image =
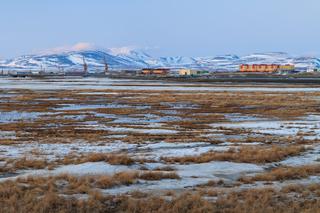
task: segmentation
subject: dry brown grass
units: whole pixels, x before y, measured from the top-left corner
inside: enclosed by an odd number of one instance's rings
[[[155,181],[153,180],[170,179],[180,179],[179,175],[177,173],[173,172],[165,172],[149,171],[151,172],[146,172],[140,173],[139,178],[139,179],[148,180]]]
[[[48,162],[46,160],[38,159],[29,159],[25,157],[24,158],[18,159],[13,161],[13,168],[16,169],[43,169],[47,167],[48,166]]]
[[[106,197],[94,189],[106,189],[123,185],[135,184],[141,179],[150,181],[168,178],[180,179],[170,167],[144,172],[124,172],[109,176],[74,177],[66,175],[58,177],[22,179],[0,183],[0,212],[99,212],[166,212],[170,213],[183,212],[304,212],[316,212],[320,209],[319,200],[313,199],[320,196],[319,184],[308,187],[289,187],[280,192],[270,189],[241,191],[230,194],[213,190],[205,192],[207,196],[215,196],[219,200],[211,202],[194,193],[176,196],[172,193],[172,200],[163,199],[159,197],[149,197],[140,193],[133,193],[134,197],[120,196]],[[197,141],[217,143],[221,142],[200,136],[207,133],[208,124],[225,121],[223,113],[239,113],[273,118],[290,119],[319,111],[319,103],[312,98],[320,93],[222,92],[204,92],[206,93],[175,91],[123,91],[103,90],[43,91],[15,90],[20,96],[9,98],[13,102],[0,103],[0,109],[4,111],[50,112],[60,104],[92,104],[120,103],[128,105],[133,108],[123,108],[93,109],[89,111],[122,116],[131,116],[147,113],[163,116],[158,110],[171,110],[170,106],[163,106],[162,103],[187,103],[199,105],[198,109],[177,109],[181,118],[190,119],[186,121],[166,122],[164,128],[169,129],[178,128],[182,132],[174,135],[154,135],[130,133],[123,141],[129,143],[139,143],[164,141],[169,142],[193,142]],[[15,131],[19,139],[13,140],[1,140],[0,144],[9,145],[16,143],[32,143],[37,140],[46,143],[72,143],[80,140],[88,142],[110,143],[115,140],[104,138],[114,132],[102,130],[78,128],[88,121],[92,121],[107,125],[112,119],[98,118],[84,110],[70,110],[60,113],[61,116],[87,113],[88,117],[81,121],[59,118],[54,115],[41,117],[31,121],[23,121],[7,124],[0,124],[0,129],[4,131]],[[265,146],[253,147],[243,147],[238,150],[231,150],[227,152],[210,152],[202,155],[173,158],[162,158],[167,162],[190,163],[202,163],[216,160],[255,163],[265,163],[279,161],[289,156],[298,155],[305,151],[305,147],[292,143],[305,144],[310,142],[294,138],[286,139],[247,137],[245,142],[263,142]],[[75,155],[66,156],[63,160],[52,162],[44,160],[17,159],[11,162],[13,167],[20,169],[26,169],[53,168],[60,164],[73,164],[102,161],[117,165],[130,165],[144,160],[133,159],[126,154],[93,153],[86,155],[75,152]],[[283,180],[304,177],[311,174],[319,174],[318,169],[312,168],[295,169],[289,168],[282,169],[276,170],[257,178],[261,180]],[[233,130],[220,128],[227,135],[250,135],[250,130]],[[98,94],[92,95],[80,95],[79,92],[118,92],[111,95]],[[140,110],[133,107],[146,104],[152,107],[147,110]],[[218,182],[210,182],[207,187],[213,187],[220,186]],[[5,167],[3,173],[11,172],[13,168]],[[310,133],[299,133],[299,136],[314,135]],[[286,193],[297,193],[294,198]],[[129,124],[119,124],[123,128]],[[243,141],[233,139],[235,143]],[[208,113],[207,117],[200,113]],[[49,123],[53,127],[45,127]],[[35,151],[32,155],[40,155]],[[278,144],[273,147],[269,144]]]
[[[6,146],[18,144],[20,142],[15,141],[17,140],[7,139],[0,139],[0,145],[5,145]]]
[[[160,166],[162,167],[157,167],[153,170],[156,171],[174,171],[177,169],[172,166]]]
[[[29,213],[38,212],[44,212],[48,213],[59,212],[63,213],[70,212],[109,212],[113,213],[122,212],[131,212],[142,213],[157,212],[180,213],[189,212],[193,213],[206,212],[232,212],[265,213],[308,212],[319,212],[320,202],[318,199],[314,199],[320,191],[319,185],[311,185],[298,190],[298,186],[291,189],[298,195],[294,198],[285,193],[271,189],[250,190],[228,193],[222,193],[208,192],[206,196],[217,196],[217,201],[209,201],[205,199],[198,193],[184,193],[179,196],[175,196],[170,200],[162,198],[158,196],[148,196],[140,193],[136,196],[105,196],[97,191],[90,192],[88,199],[77,199],[73,197],[65,197],[61,196],[54,190],[44,192],[40,189],[19,185],[13,182],[8,182],[6,185],[0,184],[0,202],[1,206],[0,213],[4,212],[9,213],[14,212]]]
[[[306,178],[311,175],[319,175],[320,173],[320,165],[305,165],[307,166],[291,167],[281,167],[273,169],[271,171],[260,174],[258,174],[252,177],[243,177],[239,180],[246,183],[250,183],[254,181],[282,181],[295,179],[299,179]]]
[[[126,154],[114,154],[96,153],[92,153],[80,159],[81,163],[88,162],[95,162],[104,161],[109,163],[113,165],[130,165],[134,163],[134,160]]]
[[[205,129],[210,129],[210,127],[209,125],[204,123],[203,121],[199,120],[195,120],[193,121],[179,121],[167,122],[167,125],[170,126],[179,126],[181,128],[189,130],[192,129],[192,130]],[[208,122],[209,123],[213,122],[212,121],[212,120]]]
[[[205,184],[200,186],[207,186],[212,187],[223,186],[224,185],[224,181],[222,180],[214,181],[216,180],[211,180],[209,181]]]
[[[62,178],[69,180],[67,181],[71,183],[71,185],[70,183],[72,189],[78,189],[79,185],[89,189],[100,188],[104,189],[111,188],[115,186],[124,185],[130,185],[136,183],[138,175],[138,172],[134,171],[126,171],[128,172],[123,172],[117,173],[113,175],[103,175],[89,176],[77,178],[73,176],[68,175]],[[74,192],[77,193],[77,190]]]
[[[14,172],[15,170],[11,167],[9,167],[5,165],[3,166],[1,166],[0,169],[0,175]]]
[[[257,115],[271,117],[278,117],[284,119],[291,119],[308,113],[317,112],[317,101],[312,98],[320,93],[283,93],[261,92],[207,92],[203,93],[178,91],[129,91],[97,90],[49,91],[11,90],[21,95],[11,98],[12,102],[4,103],[0,103],[0,109],[7,111],[53,112],[52,108],[59,106],[59,104],[106,104],[106,100],[111,103],[120,103],[128,105],[133,108],[110,108],[92,109],[91,111],[122,116],[125,115],[132,116],[136,114],[141,115],[145,113],[158,114],[160,109],[166,109],[170,110],[172,108],[161,104],[168,103],[187,103],[200,106],[195,109],[174,109],[180,112],[179,117],[190,119],[186,121],[165,122],[165,128],[172,128],[172,125],[177,125],[183,132],[177,135],[162,135],[155,136],[146,134],[136,135],[129,134],[123,141],[130,143],[142,143],[149,141],[186,142],[200,141],[217,143],[214,139],[200,136],[209,128],[208,124],[225,121],[223,113],[241,113],[251,115]],[[44,141],[47,143],[70,143],[77,140],[85,140],[88,142],[107,141],[104,136],[113,132],[99,130],[78,128],[81,123],[87,121],[92,121],[101,122],[105,124],[113,119],[97,118],[86,110],[67,110],[60,113],[60,115],[81,115],[85,114],[89,117],[81,121],[69,119],[56,118],[56,115],[49,115],[40,117],[33,121],[23,121],[4,125],[0,125],[0,129],[16,131],[24,141]],[[145,105],[149,105],[153,108],[145,110],[136,109],[135,106],[141,106],[141,102]],[[99,92],[99,94],[85,95],[80,92]],[[42,128],[48,124],[55,126],[55,127]],[[237,134],[242,132],[234,132],[231,134]],[[102,94],[104,93],[116,93],[114,94]],[[304,103],[302,108],[300,102]],[[123,123],[119,126],[126,126]],[[12,142],[19,142],[16,139]],[[2,143],[9,143],[7,140]]]
[[[43,169],[48,168],[46,169],[52,170],[57,167],[61,165],[80,164],[88,162],[98,162],[102,161],[114,165],[133,165],[136,161],[130,157],[126,154],[121,154],[99,153],[92,153],[85,155],[79,155],[75,153],[70,154],[65,156],[61,159],[56,160],[52,161],[47,161],[46,159],[29,157],[25,157],[13,159],[4,159],[6,165],[1,169],[1,173],[9,172],[13,172],[17,170],[26,169]],[[34,152],[30,152],[35,156],[42,155],[42,153]],[[138,163],[142,163],[145,161],[142,159],[137,159]]]
[[[104,153],[91,153],[84,155],[70,154],[66,156],[65,155],[63,159],[57,161],[57,164],[62,164],[66,165],[73,164],[79,164],[89,162],[105,162],[109,163],[113,165],[131,165],[135,163],[135,160],[126,154],[124,153],[120,154]]]
[[[259,147],[251,146],[242,147],[238,150],[232,149],[226,152],[209,152],[196,156],[172,157],[162,157],[161,160],[172,163],[179,163],[183,164],[188,163],[204,163],[212,161],[228,161],[246,163],[262,163],[277,162],[282,160],[290,156],[298,155],[307,150],[304,146],[298,145],[278,146],[274,145],[269,147],[267,146],[263,146]]]

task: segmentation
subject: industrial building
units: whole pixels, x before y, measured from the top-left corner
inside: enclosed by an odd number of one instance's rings
[[[159,75],[164,76],[169,74],[170,70],[171,69],[163,68],[158,68],[150,69],[152,68],[148,68],[146,69],[142,69],[141,74],[144,75]]]
[[[188,69],[183,69],[179,70],[179,75],[182,76],[190,76],[197,75],[197,71]]]
[[[295,66],[290,64],[283,65],[271,64],[254,64],[250,65],[246,64],[242,64],[241,66],[240,64],[240,72],[276,72],[281,71],[288,72],[293,71],[295,70]]]
[[[316,72],[320,72],[320,68],[319,68],[312,66],[310,67],[308,67],[306,71],[306,72],[311,73]]]
[[[288,64],[284,65],[280,65],[279,70],[280,71],[289,71],[287,72],[294,71],[295,70],[295,66],[291,64]]]
[[[200,76],[209,75],[209,72],[207,71],[201,71],[186,69],[183,69],[179,70],[179,75],[182,76]]]
[[[120,71],[109,72],[109,75],[114,75],[129,76],[135,76],[140,73],[139,72],[138,70],[122,70]]]

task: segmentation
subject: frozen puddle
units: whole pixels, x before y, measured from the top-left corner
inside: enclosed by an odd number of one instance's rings
[[[9,98],[17,96],[17,94],[0,94],[0,99],[3,98]]]
[[[219,123],[211,124],[212,127],[217,128],[221,127],[235,129],[247,129],[251,130],[255,133],[259,133],[271,135],[296,135],[300,133],[312,133],[312,136],[308,136],[308,139],[317,139],[320,135],[320,116],[310,115],[300,120],[288,121],[279,121],[275,120],[271,121],[248,121],[228,123]]]
[[[156,115],[150,114],[146,114],[142,115],[136,115],[142,117],[120,117],[109,123],[129,124],[138,124],[155,123],[168,122],[175,121],[179,121],[184,120],[180,117],[176,116],[163,116],[161,117]],[[132,116],[134,116],[133,114]]]
[[[129,186],[122,186],[115,188],[103,190],[104,193],[111,194],[122,194],[127,193],[131,191],[140,191],[151,192],[154,190],[177,190],[186,188],[190,188],[198,185],[207,183],[210,180],[218,180],[222,179],[226,180],[233,181],[239,178],[242,174],[262,172],[263,168],[259,166],[252,164],[237,163],[225,162],[211,162],[209,163],[198,164],[180,165],[170,165],[177,169],[177,172],[181,179],[168,179],[157,181],[140,181],[139,180],[140,184],[136,184]],[[150,169],[154,169],[162,165],[156,164],[146,164],[145,166]],[[162,166],[166,166],[163,163]]]
[[[0,139],[16,139],[16,133],[13,131],[1,131],[0,129]]]
[[[252,121],[256,121],[267,120],[269,119],[258,116],[244,115],[240,113],[226,113],[228,114],[223,114],[225,118],[226,119],[232,122],[237,122]]]
[[[153,134],[176,134],[179,132],[175,130],[161,129],[139,129],[133,128],[119,127],[107,126],[101,125],[97,125],[91,124],[93,125],[84,126],[87,128],[99,130],[105,130],[113,132],[118,132],[122,133],[131,132],[136,133]],[[81,129],[80,127],[79,129]]]
[[[171,108],[172,109],[195,109],[199,108],[199,105],[194,104],[190,103],[161,103],[162,106],[166,106]]]
[[[137,190],[149,192],[153,190],[177,190],[192,187],[206,183],[210,180],[218,180],[222,179],[228,182],[232,182],[236,180],[244,174],[263,172],[263,167],[254,164],[223,162],[211,162],[209,163],[181,165],[175,164],[169,165],[175,168],[177,173],[182,179],[167,179],[156,181],[149,181],[139,180],[139,182],[130,186],[125,186],[115,187],[110,189],[102,190],[104,193],[111,194],[121,194]],[[68,174],[77,176],[100,175],[113,175],[120,172],[140,171],[141,164],[136,164],[131,166],[119,165],[111,165],[105,162],[91,162],[75,165],[71,165],[61,166],[53,170],[48,170],[44,169],[40,170],[21,170],[16,177],[11,177],[1,178],[0,181],[13,180],[17,178],[24,178],[30,176],[54,176],[64,174]],[[150,170],[164,166],[168,166],[167,164],[157,163],[147,163],[143,165]]]
[[[136,150],[135,155],[136,156],[143,154],[146,156],[150,157],[153,159],[159,159],[162,157],[179,157],[193,155],[198,155],[211,151],[226,151],[230,148],[227,146],[221,146],[208,143],[204,143],[200,142],[196,143],[174,143],[160,142],[158,143],[143,145]]]
[[[91,105],[84,105],[70,104],[64,105],[64,104],[60,106],[62,107],[54,108],[54,110],[63,111],[81,110],[92,109],[109,108],[130,108],[130,106],[129,105],[117,104],[109,104]]]
[[[32,120],[36,119],[40,116],[45,114],[46,113],[32,112],[25,112],[11,111],[9,112],[0,112],[0,123],[8,123],[15,122],[21,120]]]
[[[245,86],[241,87],[234,87],[214,86],[209,84],[200,86],[198,84],[190,83],[171,83],[163,81],[150,81],[126,79],[117,80],[119,79],[99,78],[75,78],[53,79],[48,80],[34,79],[24,79],[4,78],[0,78],[0,89],[20,89],[43,90],[58,90],[60,89],[73,90],[77,89],[82,90],[86,89],[90,90],[97,89],[109,89],[121,91],[122,90],[131,90],[160,91],[158,90],[167,91],[213,91],[246,92],[255,92],[259,91],[264,92],[316,92],[320,91],[320,88],[316,87],[306,87],[292,88],[256,86],[250,87]]]
[[[117,95],[120,93],[114,92],[81,92],[77,94],[81,95]]]
[[[320,164],[320,145],[316,145],[318,146],[312,147],[314,148],[310,151],[302,155],[293,157],[290,157],[285,160],[279,162],[279,164],[287,166],[301,166],[305,165],[314,164],[316,163]]]
[[[135,170],[139,167],[137,166],[132,166],[132,170],[131,168],[127,166],[117,165],[111,165],[107,163],[103,162],[87,162],[89,163],[85,163],[76,165],[71,165],[61,166],[53,170],[48,170],[44,169],[38,170],[26,170],[20,171],[18,175],[14,177],[2,178],[1,177],[0,181],[13,180],[19,178],[24,178],[30,176],[55,176],[63,174],[68,174],[77,176],[100,175],[113,175],[113,174],[125,171]]]
[[[159,110],[159,112],[167,115],[175,115],[183,113],[181,111],[173,110]]]
[[[242,163],[224,162],[211,162],[207,163],[197,164],[179,165],[175,165],[175,166],[178,170],[178,174],[182,177],[200,177],[219,178],[223,178],[231,180],[237,180],[242,174],[247,173],[252,173],[261,172],[263,171],[263,167],[253,164]]]
[[[62,166],[54,170],[48,174],[46,175],[52,175],[67,174],[83,176],[88,175],[104,175],[102,174],[108,175],[112,175],[116,173],[122,172],[130,170],[130,167],[126,166],[118,165],[111,165],[107,163],[103,162],[88,162],[90,163],[85,163],[76,165],[72,165]],[[132,169],[136,169],[137,167],[132,166]]]
[[[256,182],[253,184],[243,184],[238,188],[243,189],[250,189],[267,188],[265,187],[270,188],[271,186],[275,188],[281,189],[284,187],[292,185],[305,185],[316,184],[320,183],[320,176],[309,176],[308,178],[292,180],[280,181],[260,181]]]
[[[14,158],[18,158],[30,153],[31,151],[36,149],[48,159],[50,160],[55,159],[59,156],[59,157],[63,157],[73,152],[82,153],[82,154],[89,153],[108,153],[125,151],[135,149],[136,144],[132,144],[124,143],[120,141],[110,143],[106,143],[102,146],[100,143],[94,144],[89,144],[85,142],[74,143],[70,144],[42,144],[38,143],[30,144],[29,146],[25,146],[25,144],[18,144],[14,146],[6,145],[0,145],[0,157]]]

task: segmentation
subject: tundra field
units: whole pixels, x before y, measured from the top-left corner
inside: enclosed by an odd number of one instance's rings
[[[248,85],[168,83],[159,81],[117,80],[88,78],[84,79],[59,79],[53,80],[17,79],[1,78],[0,83],[0,212],[172,212],[320,212],[320,87],[308,85]]]

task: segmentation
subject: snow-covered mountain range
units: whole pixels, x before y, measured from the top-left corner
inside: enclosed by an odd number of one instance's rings
[[[320,59],[313,57],[293,57],[286,53],[277,52],[271,53],[266,53],[252,54],[244,56],[230,55],[226,55],[210,57],[153,57],[146,53],[141,51],[130,51],[126,53],[115,53],[110,50],[87,50],[83,51],[74,51],[56,54],[27,55],[7,60],[0,60],[0,69],[37,69],[44,68],[48,70],[55,70],[62,69],[66,70],[71,69],[77,69],[83,66],[83,57],[91,70],[97,70],[104,66],[104,60],[105,58],[111,69],[138,69],[150,67],[186,68],[203,69],[213,71],[236,71],[239,67],[240,64],[268,64],[272,63],[279,64],[295,64],[298,70],[306,70],[312,67],[320,68]]]

